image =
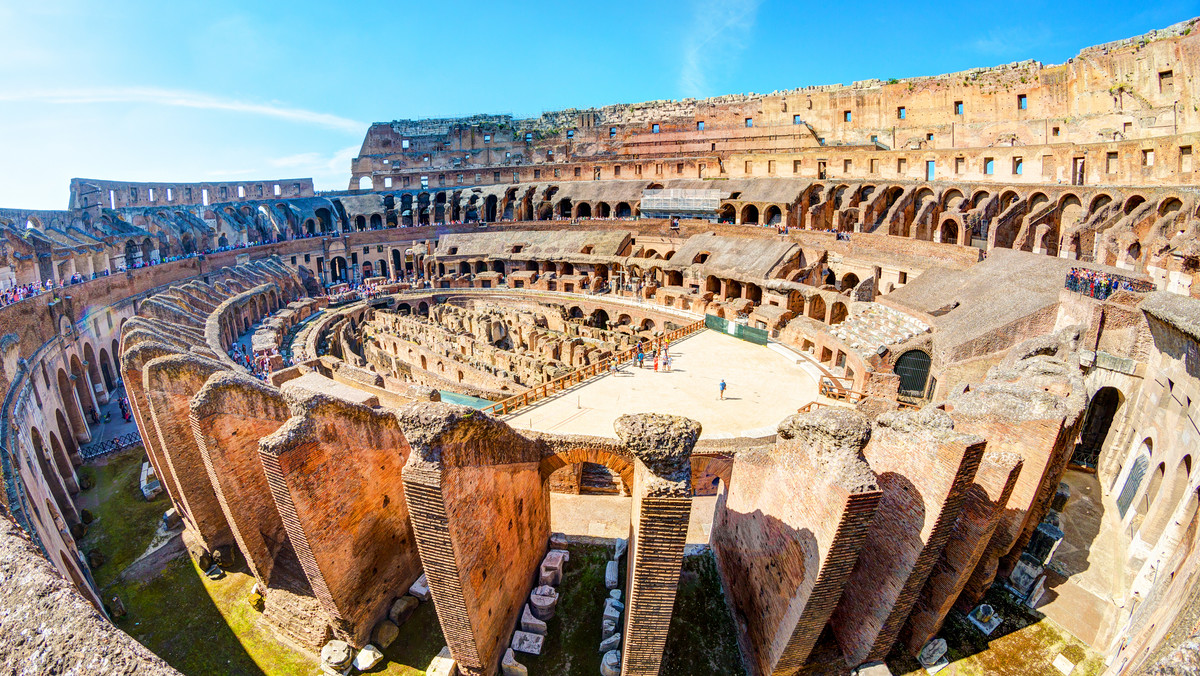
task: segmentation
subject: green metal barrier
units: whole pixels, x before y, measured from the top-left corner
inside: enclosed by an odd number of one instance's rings
[[[768,333],[765,329],[761,329],[729,321],[708,313],[705,317],[705,324],[707,328],[750,342],[761,345],[766,345],[768,341]]]

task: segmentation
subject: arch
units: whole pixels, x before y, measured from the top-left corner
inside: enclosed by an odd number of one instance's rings
[[[591,218],[592,212],[590,203],[584,202],[580,202],[576,208],[575,214],[575,218]]]
[[[99,360],[97,359],[95,351],[91,343],[84,343],[84,360],[86,363],[86,367],[92,386],[98,383],[103,383],[104,379],[101,372]],[[105,387],[106,391],[111,388]]]
[[[847,272],[842,278],[839,289],[843,291],[855,289],[860,282],[858,276],[852,272]]]
[[[607,449],[593,448],[575,448],[557,452],[542,459],[539,465],[539,474],[543,483],[547,482],[554,471],[570,465],[588,462],[604,466],[608,468],[619,475],[623,483],[627,486],[633,486],[633,467],[628,459]]]
[[[964,194],[956,188],[952,188],[943,193],[941,205],[943,209],[955,209],[961,204],[964,199]]]
[[[743,207],[741,213],[741,224],[759,224],[759,210],[754,204],[748,204]]]
[[[644,318],[640,323],[640,329],[643,331],[653,331],[656,326],[655,322],[649,318]]]
[[[824,298],[820,294],[815,294],[809,298],[807,311],[808,317],[820,322],[824,322],[827,308]]]
[[[360,213],[359,215],[355,216],[354,222],[356,230],[361,231],[365,230],[367,225],[366,217]]]
[[[944,243],[951,243],[958,244],[960,229],[958,222],[951,218],[947,218],[941,225],[939,233],[939,242]]]
[[[610,205],[606,202],[601,201],[597,204],[596,213],[597,218],[610,218],[611,214],[611,210]]]
[[[736,218],[736,207],[732,204],[727,203],[720,206],[718,213],[718,222],[731,224],[735,222]]]
[[[907,351],[900,355],[895,364],[894,370],[900,378],[899,393],[903,395],[923,398],[927,387],[930,367],[930,355],[921,350],[913,349]]]
[[[373,190],[373,182],[371,176],[361,176],[358,180],[358,190]]]
[[[782,221],[782,211],[778,205],[769,205],[764,212],[764,223],[767,225],[779,225]]]
[[[1135,519],[1139,518],[1143,520],[1141,525],[1148,525],[1145,520],[1153,507],[1154,507],[1164,480],[1166,471],[1165,462],[1159,462],[1157,466],[1151,472],[1149,482],[1141,498],[1138,502],[1135,512]],[[1142,529],[1139,525],[1138,534],[1141,537]]]
[[[1099,458],[1109,434],[1114,417],[1124,401],[1124,395],[1115,387],[1108,386],[1098,389],[1091,399],[1080,434],[1080,440],[1073,453],[1071,464],[1092,469],[1099,467]]]
[[[705,290],[714,294],[720,293],[721,287],[721,282],[716,276],[708,275],[705,279]]]
[[[1169,213],[1179,211],[1183,206],[1182,200],[1174,196],[1168,196],[1161,201],[1157,210],[1157,215],[1161,217],[1165,216]]]
[[[31,443],[34,458],[58,508],[58,512],[67,520],[73,522],[75,515],[74,507],[69,498],[63,476],[52,466],[47,453],[47,448],[39,433]],[[55,447],[61,449],[56,436],[50,432],[49,439],[51,450]],[[31,435],[38,431],[33,428]]]
[[[620,219],[632,217],[632,210],[630,206],[627,202],[618,202],[614,210],[614,216]]]
[[[1126,199],[1122,208],[1123,213],[1127,215],[1131,213],[1146,201],[1144,196],[1137,194],[1133,194]]]
[[[588,324],[601,330],[607,330],[609,326],[609,315],[603,308],[597,308],[590,314]]]
[[[100,366],[104,383],[107,390],[111,392],[115,389],[115,380],[114,375],[116,371],[113,367],[107,349],[102,347],[99,354]]]
[[[1152,546],[1156,545],[1185,492],[1189,483],[1191,464],[1191,455],[1187,454],[1183,457],[1167,479],[1160,498],[1151,507],[1143,524],[1138,536],[1142,541]]]
[[[86,424],[80,401],[69,377],[65,369],[59,368],[57,375],[58,385],[60,397],[64,403],[73,438],[79,443],[88,443],[91,439],[90,432]]]
[[[848,309],[845,303],[839,301],[833,303],[830,312],[829,325],[841,324],[848,316]]]
[[[1132,503],[1140,487],[1142,481],[1149,466],[1150,457],[1153,447],[1152,439],[1146,438],[1142,442],[1137,456],[1127,475],[1121,490],[1117,498],[1117,504],[1119,515],[1123,519]]]

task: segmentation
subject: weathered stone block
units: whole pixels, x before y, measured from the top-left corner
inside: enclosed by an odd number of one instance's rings
[[[426,574],[422,573],[414,583],[408,588],[408,594],[420,601],[429,601],[431,597],[430,591]]]
[[[607,589],[614,590],[618,587],[618,571],[619,569],[617,561],[611,560],[606,563],[605,576],[605,584]]]
[[[387,648],[392,644],[398,635],[399,629],[396,623],[386,619],[381,621],[376,625],[371,634],[371,642],[381,648]]]
[[[523,631],[514,632],[511,644],[511,649],[516,651],[534,655],[540,655],[544,639],[542,635],[532,633]]]
[[[397,598],[393,603],[388,613],[389,620],[399,626],[403,625],[416,609],[419,605],[418,599],[411,595],[406,594]]]
[[[547,623],[534,616],[531,612],[527,603],[522,612],[520,624],[522,631],[542,635],[546,635],[547,631]]]

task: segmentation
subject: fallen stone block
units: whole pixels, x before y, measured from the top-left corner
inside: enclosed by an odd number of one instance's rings
[[[600,671],[602,676],[620,676],[621,672],[621,656],[619,651],[615,650],[605,653],[602,659]]]
[[[615,622],[619,622],[622,610],[624,605],[611,599],[606,601],[603,613],[603,618],[612,620]]]
[[[458,672],[456,661],[454,660],[448,647],[443,647],[439,653],[430,663],[425,670],[426,676],[456,676]]]
[[[381,661],[384,657],[383,653],[373,645],[367,644],[358,654],[354,659],[353,664],[355,668],[360,671],[365,671],[371,669]]]
[[[534,589],[530,597],[529,605],[531,613],[538,619],[546,622],[555,616],[557,603],[559,598],[557,593],[552,587],[542,586]]]
[[[611,560],[606,563],[605,578],[605,584],[607,589],[614,590],[618,585],[618,575],[619,569],[617,561]]]
[[[374,628],[371,635],[371,640],[373,644],[383,648],[389,647],[395,640],[399,633],[399,629],[397,625],[388,618],[379,622]]]
[[[607,653],[611,651],[619,651],[621,640],[621,633],[615,633],[610,636],[602,640],[599,651],[602,653]]]
[[[340,672],[350,666],[354,656],[353,649],[348,642],[340,640],[331,640],[322,647],[321,654],[321,665]]]
[[[396,599],[393,603],[389,611],[388,616],[389,620],[399,626],[403,625],[420,604],[416,597],[409,595],[404,595]]]
[[[430,600],[431,596],[427,579],[426,574],[423,573],[410,587],[408,591],[409,594],[421,601],[426,601]]]
[[[551,550],[547,553],[540,566],[539,585],[547,585],[556,586],[561,583],[563,570],[564,559],[561,552]]]
[[[521,630],[526,632],[533,633],[545,636],[547,632],[547,623],[534,616],[530,610],[529,604],[526,604],[523,609],[521,620]]]
[[[614,555],[613,556],[613,561],[618,560],[626,553],[628,546],[628,540],[624,538],[618,538],[616,542]]]
[[[562,560],[564,564],[570,560],[570,554],[568,550],[561,548],[552,548],[549,553],[555,553],[560,555]],[[563,567],[565,568],[565,564]]]
[[[617,621],[607,618],[602,621],[602,640],[604,640],[615,634],[617,629]]]
[[[535,655],[540,655],[542,648],[544,637],[540,635],[523,631],[515,631],[511,643],[511,649],[523,653]]]
[[[617,601],[621,600],[622,593],[620,589],[614,589],[609,592],[609,598]]]
[[[509,647],[506,651],[501,663],[501,670],[502,676],[528,676],[528,671],[525,666],[516,661],[514,651]]]
[[[568,542],[567,536],[563,533],[555,532],[550,535],[549,542],[550,549],[566,549]]]

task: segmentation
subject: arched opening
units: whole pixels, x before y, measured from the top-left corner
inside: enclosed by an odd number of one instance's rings
[[[616,218],[623,219],[632,218],[632,210],[630,206],[627,202],[619,202],[616,206],[614,214]]]
[[[714,294],[720,293],[721,285],[719,278],[710,274],[705,280],[705,290]]]
[[[633,482],[633,466],[628,460],[602,449],[589,448],[564,450],[542,460],[538,469],[543,482],[548,482],[550,491],[558,493],[601,495],[628,494]]]
[[[354,222],[356,230],[361,231],[365,230],[367,224],[366,217],[362,214],[355,216]]]
[[[765,209],[764,216],[765,224],[770,225],[779,225],[782,221],[782,211],[777,205],[770,205]]]
[[[64,369],[60,368],[57,375],[59,394],[65,406],[73,437],[79,443],[88,443],[91,438],[83,413],[80,401],[69,377]]]
[[[858,276],[852,272],[847,272],[843,277],[841,281],[840,288],[843,291],[855,289],[860,282]]]
[[[721,206],[718,211],[718,223],[733,224],[736,218],[736,211],[734,205],[728,203]]]
[[[893,369],[900,378],[899,391],[900,396],[924,398],[928,381],[930,368],[930,356],[922,350],[910,350],[899,356]]]
[[[958,244],[959,236],[960,229],[958,223],[952,219],[948,219],[942,223],[939,235],[939,242],[945,243]]]
[[[848,308],[843,302],[834,302],[831,307],[829,323],[831,325],[839,324],[846,320],[848,313]]]
[[[497,209],[498,199],[496,195],[488,195],[484,201],[484,221],[490,223],[497,221]]]
[[[1102,387],[1094,394],[1088,408],[1084,424],[1081,429],[1079,441],[1074,450],[1071,461],[1071,465],[1095,470],[1099,465],[1099,457],[1110,431],[1113,419],[1123,400],[1121,393],[1115,387]]]
[[[824,322],[827,308],[823,297],[819,295],[812,295],[809,300],[807,313],[810,318],[820,322]]]
[[[575,218],[591,218],[591,205],[586,202],[582,202],[577,206]]]
[[[609,204],[605,202],[599,202],[597,206],[597,218],[610,218],[611,214],[611,209]]]
[[[370,190],[373,188],[373,184],[372,180],[370,176],[361,176],[358,181],[358,190]]]
[[[373,230],[383,229],[383,222],[380,214],[376,213],[371,215],[370,220],[370,228]]]
[[[588,324],[596,328],[606,330],[609,328],[609,317],[607,313],[604,309],[598,308],[591,313]]]
[[[1169,477],[1165,477],[1164,485],[1156,502],[1151,505],[1144,523],[1138,535],[1142,541],[1153,547],[1162,535],[1172,515],[1175,511],[1189,483],[1191,464],[1191,454],[1184,456]]]
[[[113,375],[114,371],[107,350],[101,347],[100,354],[100,366],[104,383],[107,390],[111,393],[115,388],[115,380]]]
[[[1165,477],[1165,463],[1161,462],[1152,470],[1146,489],[1138,502],[1132,527],[1137,530],[1140,537],[1142,530],[1141,526],[1145,524],[1145,519],[1155,505]]]
[[[757,225],[759,222],[759,212],[757,207],[752,204],[746,204],[742,210],[742,217],[741,222],[745,225],[753,224]]]
[[[48,457],[48,449],[44,446],[40,434],[33,437],[32,443],[35,459],[55,501],[59,512],[70,523],[76,522],[74,506],[69,497],[63,477],[51,464]],[[58,443],[56,438],[52,432],[49,437],[51,448]],[[37,433],[36,429],[32,432]]]
[[[1117,503],[1119,515],[1123,519],[1137,494],[1149,466],[1150,459],[1153,449],[1153,441],[1147,437],[1142,443],[1134,463],[1131,467],[1117,499]]]

